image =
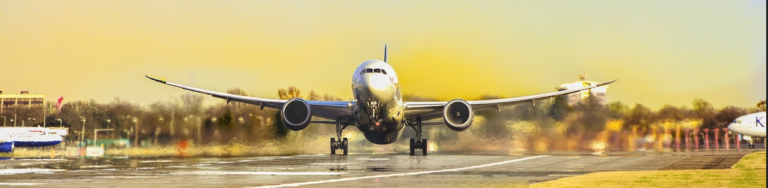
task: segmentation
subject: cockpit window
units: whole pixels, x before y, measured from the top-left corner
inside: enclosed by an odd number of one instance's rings
[[[385,70],[383,69],[381,69],[381,72],[386,75],[387,74]]]
[[[374,69],[374,73],[380,73],[381,71],[381,69]]]
[[[372,73],[373,71],[373,69],[369,69],[371,68],[367,69],[366,68],[366,73]]]
[[[365,73],[365,70],[361,70],[361,72],[359,74],[361,75]]]

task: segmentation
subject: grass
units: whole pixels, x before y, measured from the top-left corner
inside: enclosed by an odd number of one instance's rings
[[[742,158],[732,169],[714,170],[680,170],[658,171],[628,171],[600,172],[579,176],[565,178],[531,185],[530,187],[537,188],[560,187],[573,187],[571,188],[587,187],[591,188],[598,187],[620,187],[624,188],[641,187],[746,187],[766,187],[766,152],[759,152],[751,153]]]

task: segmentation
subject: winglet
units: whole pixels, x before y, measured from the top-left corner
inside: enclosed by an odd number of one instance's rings
[[[154,81],[159,82],[165,84],[166,84],[166,81],[164,80],[157,79],[149,76],[147,75],[144,76]]]
[[[610,84],[616,82],[618,79],[611,81],[599,84],[597,85],[601,86]]]

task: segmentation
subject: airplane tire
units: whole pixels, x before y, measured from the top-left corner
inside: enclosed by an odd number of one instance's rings
[[[427,154],[427,148],[428,144],[427,143],[427,139],[422,139],[421,145],[420,145],[422,150],[423,156],[426,156]]]
[[[348,140],[347,138],[343,138],[342,146],[343,148],[343,155],[347,155],[348,153]]]
[[[336,138],[332,138],[331,137],[330,142],[331,155],[335,155],[336,154],[335,139]]]
[[[410,154],[411,156],[415,155],[415,142],[414,138],[411,138],[410,141],[410,148],[409,146]]]

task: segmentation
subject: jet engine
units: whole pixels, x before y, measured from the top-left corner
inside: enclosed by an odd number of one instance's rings
[[[283,106],[281,110],[281,118],[285,126],[289,129],[296,131],[301,130],[307,127],[310,122],[312,114],[310,106],[307,101],[299,98],[295,98],[287,101]]]
[[[467,101],[459,99],[455,99],[448,102],[443,109],[443,113],[444,121],[449,128],[455,131],[463,131],[469,128],[472,122],[474,116],[471,105]]]

